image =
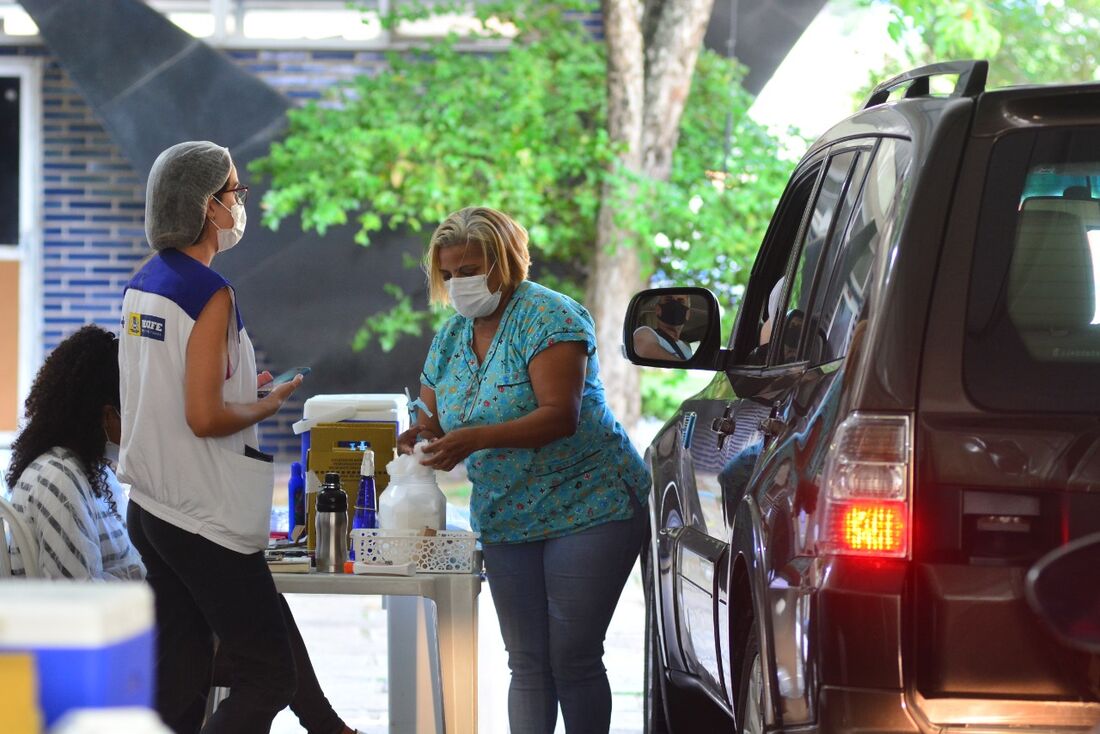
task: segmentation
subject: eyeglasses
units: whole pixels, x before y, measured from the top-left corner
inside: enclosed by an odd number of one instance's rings
[[[233,193],[237,202],[238,203],[243,205],[246,201],[249,188],[246,186],[238,186],[238,187],[226,190],[220,193]]]

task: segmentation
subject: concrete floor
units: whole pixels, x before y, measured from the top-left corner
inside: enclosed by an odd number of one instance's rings
[[[327,696],[345,721],[366,734],[389,734],[387,707],[388,696],[386,614],[378,597],[318,596],[287,596]],[[612,732],[616,734],[636,734],[642,731],[642,686],[644,638],[644,603],[639,567],[635,565],[607,634],[604,658],[613,695]],[[508,731],[506,705],[509,677],[505,653],[487,583],[480,596],[479,617],[479,734],[504,734]],[[273,734],[300,734],[304,731],[288,709],[279,715],[271,730]],[[558,732],[565,732],[559,716]]]

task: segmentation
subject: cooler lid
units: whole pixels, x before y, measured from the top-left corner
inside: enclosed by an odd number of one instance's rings
[[[152,591],[144,582],[118,582],[102,583],[83,581],[21,579],[0,582],[0,649],[18,649],[72,647],[96,647],[118,643],[152,631],[154,627],[154,603]]]
[[[322,414],[354,407],[357,413],[378,413],[394,411],[399,415],[407,411],[407,398],[402,394],[338,394],[316,395],[306,400],[303,410],[303,418],[315,418]]]

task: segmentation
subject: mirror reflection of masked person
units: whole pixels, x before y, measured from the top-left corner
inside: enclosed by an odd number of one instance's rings
[[[655,307],[656,327],[640,326],[634,332],[633,336],[635,353],[642,357],[660,360],[689,360],[693,354],[691,347],[685,342],[680,337],[691,311],[689,295],[665,295],[660,297]]]

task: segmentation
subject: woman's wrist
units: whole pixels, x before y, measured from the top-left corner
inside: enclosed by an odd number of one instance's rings
[[[493,426],[475,426],[470,429],[474,434],[474,450],[479,451],[487,449],[492,447],[491,439]]]
[[[260,420],[265,420],[275,415],[281,407],[281,403],[270,394],[265,396],[257,401],[261,408],[261,415]]]

